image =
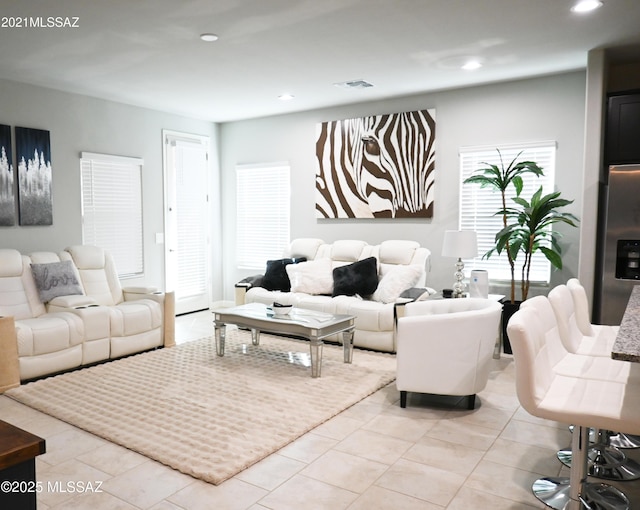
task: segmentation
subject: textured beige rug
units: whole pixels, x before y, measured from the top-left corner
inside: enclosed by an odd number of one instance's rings
[[[344,364],[342,347],[325,344],[321,378],[311,378],[308,357],[308,343],[262,334],[260,346],[252,346],[249,332],[227,329],[225,357],[216,357],[214,339],[205,339],[146,353],[34,382],[8,391],[7,395],[27,405],[205,481],[218,484],[274,452],[395,379],[395,356],[355,350],[352,364]]]

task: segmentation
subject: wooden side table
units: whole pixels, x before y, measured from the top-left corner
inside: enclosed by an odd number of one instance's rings
[[[0,420],[0,508],[7,509],[35,510],[37,505],[36,498],[39,491],[36,480],[35,465],[35,457],[46,452],[45,440],[10,424]]]
[[[9,389],[20,385],[19,364],[17,342],[14,319],[13,317],[0,317],[0,394]]]

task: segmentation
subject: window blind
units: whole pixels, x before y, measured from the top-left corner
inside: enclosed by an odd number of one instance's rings
[[[533,174],[523,176],[524,185],[520,196],[528,201],[535,191],[542,185],[544,194],[553,192],[554,186],[556,142],[550,141],[499,146],[502,157],[502,163],[495,146],[489,147],[464,147],[460,149],[460,197],[459,228],[463,230],[476,230],[478,240],[478,257],[472,260],[464,261],[467,277],[472,269],[485,269],[492,281],[511,280],[510,268],[506,254],[498,255],[494,254],[488,259],[482,256],[495,245],[495,234],[503,228],[502,216],[494,216],[494,213],[502,208],[501,193],[490,188],[483,188],[476,184],[464,184],[464,180],[488,164],[495,164],[500,168],[503,162],[506,166],[522,151],[517,161],[535,161],[543,170],[544,176],[538,177]],[[532,282],[549,282],[551,265],[541,252],[536,252],[532,259],[530,278]],[[524,257],[520,254],[516,261],[515,279],[519,281]],[[515,190],[510,186],[507,196],[507,208],[516,204],[509,198],[515,196]]]
[[[119,277],[129,277],[143,274],[144,269],[143,256],[142,188],[141,179],[143,159],[82,152],[80,162],[81,172],[82,206],[82,235],[84,244],[93,245],[103,248],[113,256]]]
[[[236,167],[237,229],[237,263],[239,268],[264,270],[267,260],[281,258],[283,249],[290,241],[290,169],[288,163],[272,163],[274,164],[242,165]]]

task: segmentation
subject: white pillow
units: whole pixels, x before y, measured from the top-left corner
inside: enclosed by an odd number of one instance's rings
[[[287,265],[285,268],[291,283],[291,291],[304,293],[314,295],[331,295],[333,290],[333,278],[331,260],[327,258]]]
[[[402,292],[414,286],[423,275],[424,270],[421,265],[414,264],[412,265],[398,265],[385,274],[379,282],[378,286],[372,298],[373,300],[385,303],[394,303],[399,297]]]

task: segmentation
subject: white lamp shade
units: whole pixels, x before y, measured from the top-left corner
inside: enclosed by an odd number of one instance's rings
[[[477,257],[477,237],[475,231],[465,230],[445,230],[442,252],[442,256],[449,257],[463,258],[467,259]]]

